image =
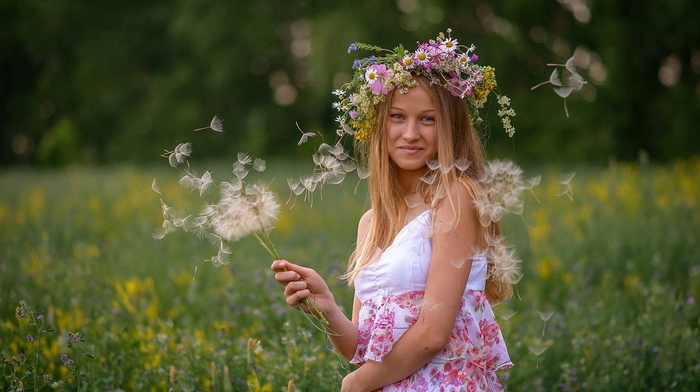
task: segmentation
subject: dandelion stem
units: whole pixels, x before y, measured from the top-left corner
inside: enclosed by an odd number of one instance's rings
[[[313,304],[308,298],[305,298],[300,301],[302,303],[315,314],[318,318],[313,317],[302,310],[303,313],[315,328],[331,336],[341,336],[336,333],[328,329],[329,322],[325,317],[324,313]],[[281,259],[266,229],[261,230],[262,236],[257,232],[253,232],[253,234],[262,247],[276,260]]]
[[[280,259],[278,254],[277,254],[276,250],[270,248],[263,239],[257,232],[252,233],[262,247],[276,260]]]

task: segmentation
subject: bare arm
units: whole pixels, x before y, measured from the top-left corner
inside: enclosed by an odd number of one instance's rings
[[[432,237],[433,251],[425,289],[424,305],[419,314],[418,319],[393,346],[392,350],[382,358],[382,362],[369,361],[344,379],[341,392],[370,391],[408,377],[423,366],[443,349],[448,342],[470,272],[472,258],[477,239],[478,221],[472,205],[472,196],[462,185],[453,187],[451,196],[460,211],[459,220],[453,229],[445,231],[445,227],[450,227],[455,218],[450,205],[446,199],[437,209],[433,217],[436,227]],[[441,229],[441,222],[446,223]]]
[[[358,297],[354,296],[352,315],[352,320],[348,319],[338,306],[326,283],[315,270],[297,265],[284,260],[275,260],[270,268],[276,272],[275,279],[280,283],[285,286],[284,293],[287,303],[291,306],[312,314],[318,317],[312,310],[299,302],[308,297],[318,309],[323,312],[328,324],[326,328],[329,333],[329,338],[337,351],[348,360],[352,359],[356,350],[358,338],[358,332],[357,327],[358,323],[360,303]],[[358,245],[366,233],[370,216],[368,211],[360,220],[358,227]]]

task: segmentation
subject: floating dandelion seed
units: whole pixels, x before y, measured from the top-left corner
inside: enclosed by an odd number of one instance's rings
[[[211,121],[209,126],[200,128],[194,130],[195,132],[207,129],[212,129],[213,131],[220,132],[224,132],[223,126],[223,122],[215,115]]]
[[[138,193],[143,193],[145,192],[152,191],[158,194],[161,194],[161,192],[157,184],[157,182],[155,178],[154,178],[152,182],[151,187],[140,192]]]
[[[466,256],[461,258],[458,258],[450,262],[452,266],[458,269],[462,268],[466,262],[467,260]]]
[[[546,328],[546,324],[549,319],[551,318],[554,313],[553,311],[542,311],[538,310],[537,312],[540,318],[543,322],[542,338],[543,336],[544,338]]]
[[[539,357],[554,343],[550,340],[544,341],[537,339],[532,343],[528,345],[528,349],[536,356],[537,360],[536,364],[536,368],[539,369]]]
[[[419,179],[425,183],[429,185],[431,185],[434,183],[438,176],[438,173],[434,171],[420,177]]]
[[[530,89],[533,90],[545,84],[551,84],[555,93],[564,99],[564,106],[567,119],[569,115],[566,99],[573,91],[580,91],[587,82],[583,78],[581,75],[576,72],[576,67],[575,56],[571,56],[565,64],[547,64],[547,66],[553,66],[558,68],[555,68],[547,81],[537,84]],[[559,67],[563,67],[571,74],[563,81],[559,74]]]
[[[263,160],[259,158],[257,158],[253,161],[252,165],[253,169],[258,172],[264,172],[266,168],[266,162]]]
[[[482,186],[475,199],[474,204],[477,211],[482,225],[487,226],[493,222],[498,222],[506,212],[518,215],[522,213],[524,206],[523,191],[530,190],[540,182],[540,176],[528,179],[524,179],[522,169],[511,161],[497,161],[488,162],[479,180]]]
[[[505,282],[511,284],[517,284],[522,277],[522,272],[520,268],[520,261],[516,256],[514,249],[507,246],[502,236],[494,236],[488,235],[486,239],[489,246],[486,253],[487,259],[489,266],[489,278],[493,278],[498,281]]]
[[[298,146],[303,144],[307,142],[310,137],[314,137],[318,134],[315,132],[304,132],[299,125],[298,122],[295,122],[296,125],[298,130],[302,133],[302,136],[297,144]]]
[[[497,314],[498,317],[504,320],[508,320],[512,318],[518,312],[511,309],[506,309],[504,310],[500,310]]]
[[[190,156],[192,152],[191,143],[181,143],[177,145],[173,151],[164,150],[166,152],[160,156],[168,158],[170,166],[175,167],[179,164],[186,162],[186,158]]]
[[[433,171],[438,169],[440,165],[437,159],[431,159],[426,162],[426,166],[431,170],[433,170]]]
[[[572,173],[562,176],[559,182],[561,186],[561,191],[556,196],[562,196],[566,195],[572,202],[573,200],[573,191],[571,186],[571,182],[575,175],[576,174],[572,172]]]
[[[151,187],[151,189],[158,194],[162,194],[161,193],[158,186],[155,178],[154,177]]]
[[[237,162],[243,165],[246,165],[252,163],[253,160],[252,159],[247,153],[243,153],[239,152],[237,155]]]
[[[468,160],[464,158],[460,158],[455,161],[455,167],[459,170],[463,172],[465,172],[471,165],[471,161]]]

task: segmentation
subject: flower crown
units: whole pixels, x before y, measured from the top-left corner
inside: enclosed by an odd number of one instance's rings
[[[348,53],[360,49],[388,53],[382,57],[372,56],[355,60],[353,64],[354,74],[352,80],[333,92],[339,99],[332,105],[342,113],[335,120],[340,124],[339,135],[350,134],[362,143],[368,141],[376,127],[377,116],[376,105],[385,101],[389,93],[398,88],[400,93],[406,93],[408,89],[416,86],[415,76],[425,77],[429,81],[446,89],[454,96],[466,100],[472,110],[473,122],[478,123],[483,121],[478,112],[485,104],[491,91],[497,86],[494,67],[476,65],[477,58],[474,45],[467,46],[459,45],[458,41],[450,36],[451,30],[447,29],[448,37],[441,32],[435,40],[419,44],[415,52],[409,52],[401,45],[392,50],[362,43],[354,43],[349,46]],[[511,123],[511,117],[515,116],[515,112],[510,106],[510,99],[503,95],[496,95],[500,107],[498,114],[506,131],[511,138],[515,131]]]

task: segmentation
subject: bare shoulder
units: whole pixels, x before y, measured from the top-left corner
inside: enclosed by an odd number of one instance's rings
[[[368,233],[372,217],[372,209],[370,209],[364,213],[360,219],[358,225],[358,229],[357,236],[358,246],[362,239],[364,239]]]
[[[468,211],[473,210],[474,204],[475,194],[478,188],[478,183],[471,179],[466,178],[451,183],[447,188],[446,195],[443,199],[444,202],[439,204],[438,208],[458,209],[460,211]]]
[[[372,217],[372,209],[370,209],[364,213],[361,217],[358,224],[358,234],[361,233],[365,232],[368,230]]]
[[[469,227],[474,227],[478,221],[474,204],[475,194],[478,188],[478,182],[469,179],[456,181],[448,186],[445,197],[443,197],[435,209],[435,222],[442,222],[447,226],[443,229],[457,229],[461,226],[467,225]]]

